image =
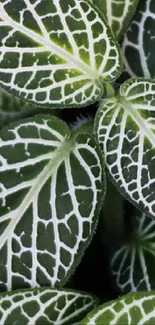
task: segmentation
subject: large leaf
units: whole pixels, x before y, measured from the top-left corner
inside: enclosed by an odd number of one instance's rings
[[[121,298],[104,304],[91,311],[82,322],[81,324],[94,325],[154,325],[155,321],[155,291],[150,292],[145,292],[132,294],[121,297]]]
[[[63,107],[84,106],[99,99],[103,93],[103,82],[112,81],[118,77],[121,71],[121,59],[119,49],[105,20],[101,13],[95,7],[85,0],[42,0],[38,1],[22,0],[0,0],[0,82],[3,87],[27,100],[46,106]]]
[[[38,325],[45,325],[49,324],[54,325],[64,325],[74,324],[80,321],[90,310],[96,306],[96,299],[92,296],[85,293],[75,291],[50,289],[44,288],[38,289],[31,289],[15,291],[7,293],[2,293],[0,296],[0,323],[4,325],[12,324],[21,325],[35,324]]]
[[[137,6],[139,0],[123,0],[119,1],[113,0],[91,0],[92,3],[98,7],[104,13],[109,25],[118,39],[120,39],[123,35],[132,17],[136,10]]]
[[[155,0],[141,0],[138,6],[137,13],[134,18],[124,38],[122,45],[122,50],[125,67],[129,75],[133,77],[139,77],[154,78],[155,74],[155,61],[154,57],[155,47],[154,35],[155,25]]]
[[[30,118],[10,125],[1,132],[0,149],[0,246],[0,290],[7,290],[19,288],[42,286],[60,286],[64,284],[75,267],[79,262],[85,248],[88,244],[93,234],[103,196],[104,187],[102,158],[98,146],[93,138],[86,134],[72,137],[68,128],[61,120],[45,115],[39,115],[34,118]]]
[[[121,292],[125,293],[138,291],[145,290],[149,291],[155,289],[155,279],[154,275],[155,263],[155,221],[150,218],[143,213],[143,214],[136,218],[136,224],[134,224],[134,232],[126,242],[120,244],[115,246],[112,253],[110,267],[111,272],[117,286]]]
[[[130,79],[121,86],[119,95],[104,102],[103,102],[97,115],[95,124],[95,130],[96,136],[105,155],[106,164],[113,181],[122,194],[141,210],[154,217],[155,217],[155,131],[155,81],[144,79]]]

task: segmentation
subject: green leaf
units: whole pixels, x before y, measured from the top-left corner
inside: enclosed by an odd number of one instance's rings
[[[106,303],[96,308],[88,314],[81,324],[94,325],[143,325],[154,325],[155,321],[155,291],[151,292],[146,292],[136,293],[124,296],[119,299]]]
[[[136,217],[136,221],[134,225],[134,232],[128,241],[125,242],[116,246],[116,243],[111,256],[110,270],[116,285],[122,293],[126,294],[124,293],[139,291],[149,291],[155,289],[154,264],[155,266],[155,221],[150,218],[143,213],[142,215]]]
[[[122,45],[122,50],[125,67],[128,73],[132,77],[137,77],[154,78],[155,74],[155,61],[154,57],[155,47],[154,37],[155,23],[155,0],[141,0],[138,6],[137,13],[134,18],[130,26],[125,35]]]
[[[20,107],[19,103],[18,103],[20,101],[18,98],[18,102],[17,101],[14,96],[11,95],[0,87],[0,128],[2,128],[7,124],[13,120],[14,120],[19,117],[20,117],[20,110],[19,112]]]
[[[7,114],[8,113],[12,114],[15,113],[34,108],[34,105],[31,104],[27,102],[23,101],[17,97],[14,96],[9,93],[2,88],[0,86],[0,113],[3,112]]]
[[[107,176],[106,195],[103,207],[100,213],[100,223],[102,219],[102,222],[103,226],[101,231],[100,232],[102,235],[102,240],[108,249],[114,242],[114,246],[116,242],[116,241],[123,236],[126,236],[126,229],[124,219],[124,199],[122,196],[113,184],[109,179]],[[113,204],[110,203],[113,202]]]
[[[68,290],[60,290],[44,288],[40,288],[38,289],[31,289],[15,291],[6,293],[2,293],[0,296],[0,320],[1,324],[6,325],[10,324],[23,325],[33,324],[40,325],[46,325],[50,324],[55,325],[71,325],[76,323],[74,322],[79,322],[90,310],[96,306],[96,298],[88,294],[76,291]]]
[[[120,39],[123,35],[128,25],[136,10],[137,6],[139,0],[123,0],[119,1],[115,0],[91,0],[91,2],[101,10],[105,15],[107,21],[109,25],[118,39]]]
[[[4,0],[0,2],[0,83],[2,86],[16,95],[40,105],[54,107],[77,107],[87,105],[100,99],[104,90],[103,82],[110,82],[116,79],[120,74],[122,67],[122,62],[119,49],[103,16],[93,5],[85,0],[69,0],[64,2],[64,0],[45,0],[35,1],[15,0]]]
[[[14,123],[2,130],[0,144],[0,263],[1,267],[0,278],[0,291],[29,287],[44,286],[61,286],[65,284],[68,278],[79,262],[93,235],[98,218],[100,207],[103,199],[104,185],[104,177],[102,156],[95,140],[87,134],[76,136],[71,136],[70,131],[64,123],[56,118],[46,115],[38,115],[38,116]]]
[[[6,125],[14,121],[16,121],[22,118],[34,116],[36,113],[40,113],[44,110],[45,113],[45,109],[43,109],[43,108],[33,104],[20,99],[19,97],[15,97],[15,96],[9,93],[2,88],[0,86],[0,127],[1,129]],[[51,114],[55,114],[54,109]]]
[[[98,141],[104,153],[107,166],[110,175],[113,181],[121,193],[135,205],[145,213],[155,217],[155,170],[154,166],[155,154],[155,83],[153,80],[141,79],[130,79],[121,86],[118,96],[103,102],[97,115],[95,125],[95,133]]]

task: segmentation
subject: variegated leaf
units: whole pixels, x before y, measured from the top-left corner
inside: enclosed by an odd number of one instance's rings
[[[0,0],[0,84],[9,91],[27,100],[44,106],[57,107],[64,107],[83,106],[98,100],[104,92],[104,82],[115,80],[120,74],[122,66],[120,51],[102,14],[86,0],[34,0]]]
[[[155,291],[150,292],[144,292],[131,294],[124,296],[119,299],[106,303],[96,308],[87,315],[85,319],[80,324],[91,325],[154,325],[155,321]]]
[[[104,183],[102,156],[95,140],[88,135],[84,134],[71,136],[68,127],[61,121],[56,118],[46,115],[39,115],[34,118],[30,118],[13,124],[2,130],[0,144],[0,264],[0,290],[2,291],[20,288],[41,286],[62,286],[66,281],[79,262],[83,253],[91,238],[96,224],[101,203],[103,199]]]
[[[121,86],[118,96],[103,102],[97,115],[95,124],[95,134],[105,155],[105,158],[108,170],[115,184],[121,193],[135,205],[147,214],[155,217],[155,83],[153,80],[141,79],[130,79]]]
[[[122,293],[134,292],[139,291],[149,291],[155,289],[155,279],[154,275],[155,263],[155,221],[150,218],[144,214],[137,216],[133,234],[125,242],[116,246],[113,250],[111,257],[110,269],[116,285]]]
[[[155,34],[155,0],[141,0],[138,6],[137,13],[134,18],[129,28],[126,33],[122,44],[122,48],[123,58],[126,70],[131,77],[139,77],[154,78],[155,74],[155,58],[154,60],[155,44],[154,40]]]
[[[104,13],[108,23],[111,28],[118,39],[120,39],[123,35],[132,17],[136,10],[137,6],[139,0],[91,0],[92,3],[96,6]]]
[[[64,290],[56,289],[41,288],[37,289],[28,289],[16,291],[5,293],[0,294],[0,323],[4,325],[10,324],[23,325],[28,325],[33,324],[40,325],[70,325],[79,323],[82,319],[90,310],[96,306],[96,299],[92,296],[85,293],[69,290],[64,289]]]

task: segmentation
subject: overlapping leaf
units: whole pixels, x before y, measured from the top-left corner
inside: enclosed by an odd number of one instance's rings
[[[4,90],[4,89],[0,87],[0,112],[4,112],[4,114],[11,113],[9,114],[14,113],[21,112],[21,111],[30,109],[34,106],[27,102],[21,100],[17,97],[13,96],[9,93]]]
[[[154,57],[155,47],[155,43],[154,39],[155,33],[155,0],[141,0],[138,6],[137,13],[134,18],[124,38],[122,45],[122,50],[125,67],[127,71],[131,77],[139,77],[154,78],[155,74],[155,61]]]
[[[48,0],[33,1],[27,0],[0,0],[0,82],[3,87],[26,100],[46,106],[63,107],[84,106],[99,99],[103,93],[103,82],[111,81],[117,78],[121,71],[121,59],[118,47],[104,18],[101,13],[85,0]]]
[[[14,96],[5,90],[1,87],[0,88],[0,129],[12,122],[24,118],[30,117],[35,115],[36,114],[44,112],[49,113],[49,109],[48,108],[46,109],[37,105],[35,105],[29,102],[23,100],[18,97]],[[52,113],[55,117],[59,115],[58,111],[52,109]]]
[[[71,136],[68,128],[62,121],[47,115],[39,115],[34,118],[27,119],[9,126],[1,132],[0,149],[0,271],[0,291],[20,288],[41,286],[60,286],[66,282],[69,276],[79,261],[92,236],[97,220],[99,210],[103,197],[104,184],[103,179],[103,166],[99,148],[94,139],[87,135]]]
[[[12,95],[0,87],[0,128],[2,128],[7,124],[15,120],[17,120],[23,117],[29,117],[27,116],[32,114],[30,113],[38,112],[39,108],[38,106],[33,105],[29,103],[19,99],[19,98]]]
[[[119,299],[106,303],[90,312],[83,321],[82,324],[92,325],[149,325],[154,325],[155,321],[155,290],[150,292],[145,292],[132,294],[124,296]]]
[[[91,0],[94,5],[95,5],[104,13],[109,25],[118,39],[120,39],[123,35],[132,17],[136,10],[137,6],[139,0]]]
[[[134,229],[134,233],[130,239],[130,240],[125,243],[120,245],[113,250],[111,261],[110,269],[113,276],[116,284],[120,291],[124,293],[139,291],[149,291],[155,289],[155,280],[154,276],[155,262],[155,221],[150,218],[144,214],[136,218],[136,225]]]
[[[3,128],[5,125],[6,124],[10,122],[14,119],[18,118],[19,114],[19,105],[18,105],[16,100],[14,100],[14,99],[10,94],[5,91],[0,87],[0,128]]]
[[[130,79],[121,86],[119,95],[104,102],[103,103],[97,115],[95,129],[96,136],[105,155],[106,163],[110,174],[114,182],[121,193],[140,209],[155,218],[155,133],[155,81],[144,79]]]
[[[82,319],[90,310],[96,306],[96,299],[92,296],[85,293],[73,291],[65,290],[60,290],[53,289],[42,288],[38,289],[30,289],[15,291],[7,293],[0,294],[0,323],[4,325],[9,324],[15,324],[19,325],[23,324],[28,325],[28,324],[61,325],[66,324],[64,325],[74,324]]]

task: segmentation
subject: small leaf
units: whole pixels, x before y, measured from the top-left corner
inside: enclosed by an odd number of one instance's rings
[[[48,107],[77,107],[87,105],[100,99],[104,90],[104,82],[113,81],[120,75],[122,68],[122,62],[119,49],[105,20],[101,12],[94,8],[91,3],[84,0],[48,0],[30,1],[20,0],[2,0],[0,6],[0,84],[9,91],[17,96],[21,96],[24,99]]]
[[[155,262],[155,221],[150,218],[143,213],[142,215],[136,217],[136,226],[134,223],[134,232],[131,237],[130,240],[114,248],[112,253],[110,267],[111,272],[117,286],[121,292],[125,294],[125,293],[138,291],[146,291],[154,290],[155,288],[154,268]]]
[[[135,15],[133,20],[125,35],[122,45],[123,58],[126,70],[131,77],[137,77],[154,78],[155,74],[154,54],[155,50],[154,34],[155,26],[155,0],[143,0],[139,2],[136,16]]]
[[[104,177],[102,156],[95,140],[87,134],[76,136],[71,136],[70,131],[64,123],[56,118],[46,115],[39,115],[34,118],[26,119],[18,123],[14,123],[2,130],[0,144],[0,230],[0,263],[1,267],[0,278],[0,291],[29,287],[44,286],[63,286],[79,262],[85,249],[90,241],[97,223],[99,211],[103,199],[104,185]]]
[[[119,1],[113,0],[91,0],[92,3],[96,6],[104,13],[108,23],[111,28],[118,39],[120,39],[123,35],[132,17],[136,10],[137,6],[139,0],[123,0]]]
[[[11,95],[4,90],[0,87],[0,129],[2,129],[5,125],[14,120],[18,119],[18,117],[20,117],[19,105],[16,105],[16,99],[14,102],[14,96]]]
[[[130,79],[121,86],[119,95],[104,102],[101,106],[96,118],[95,127],[95,133],[98,141],[105,155],[106,164],[110,175],[113,181],[121,193],[123,195],[136,206],[145,213],[155,217],[155,170],[154,166],[155,156],[155,83],[153,80],[141,79]]]
[[[20,324],[29,325],[27,324],[46,325],[50,324],[53,325],[71,325],[76,323],[74,322],[79,322],[91,309],[95,307],[96,303],[96,299],[92,296],[85,293],[70,290],[60,290],[44,288],[37,289],[32,289],[22,290],[5,293],[0,294],[0,322],[4,325],[11,324],[22,325]]]
[[[31,109],[37,106],[35,106],[27,102],[23,101],[17,97],[14,96],[9,93],[2,88],[0,86],[0,113],[3,112],[7,114],[8,113],[12,114],[15,113],[30,109]]]
[[[130,294],[122,297],[121,298],[104,304],[96,308],[88,314],[81,324],[92,325],[149,325],[154,325],[155,321],[155,291],[150,292],[146,292]]]
[[[100,213],[100,224],[102,220],[102,233],[100,229],[100,231],[102,234],[102,239],[107,248],[112,245],[114,244],[115,246],[116,241],[123,236],[126,236],[126,226],[124,220],[124,199],[122,196],[113,184],[109,179],[109,177],[107,177],[106,192],[106,194],[103,207]],[[113,204],[110,203],[113,202]]]
[[[19,97],[16,97],[6,91],[2,88],[0,86],[0,127],[1,129],[6,125],[14,121],[16,121],[20,119],[33,116],[38,113],[41,113],[44,109],[44,114],[45,112],[45,108],[43,109],[43,108],[33,104],[20,99]],[[52,114],[55,115],[57,111],[52,110]],[[49,110],[48,108],[48,112],[49,114]]]

